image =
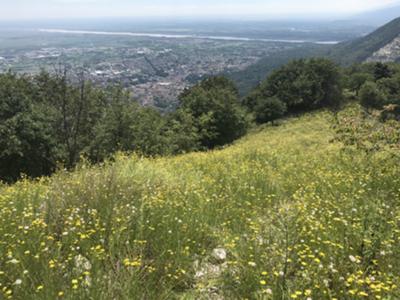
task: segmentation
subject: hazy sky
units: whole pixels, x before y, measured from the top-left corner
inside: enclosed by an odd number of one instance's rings
[[[223,15],[228,17],[239,16],[263,16],[276,18],[290,16],[311,16],[348,15],[399,2],[399,0],[305,0],[190,0],[75,0],[0,0],[0,20],[21,19],[70,18],[117,16],[183,16],[194,17]]]

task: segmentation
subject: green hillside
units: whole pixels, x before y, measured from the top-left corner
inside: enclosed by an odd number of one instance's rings
[[[112,163],[97,167],[83,167],[72,173],[58,173],[51,178],[33,182],[26,180],[13,185],[0,187],[0,298],[21,299],[306,299],[400,299],[400,193],[399,158],[384,152],[369,154],[353,149],[344,150],[341,144],[332,141],[331,114],[320,112],[285,121],[281,125],[261,128],[229,147],[217,151],[154,159],[142,159],[136,156],[120,156]]]
[[[296,48],[275,53],[261,59],[257,63],[250,66],[243,70],[227,74],[230,78],[234,80],[238,87],[242,96],[247,94],[259,84],[274,70],[294,59],[314,57],[326,57],[344,66],[363,62],[370,57],[377,51],[391,42],[400,35],[400,18],[397,18],[373,32],[361,38],[340,43],[336,45],[318,45],[310,44],[302,45]]]
[[[349,64],[353,63],[362,62],[368,58],[375,52],[385,46],[391,42],[400,35],[400,18],[397,18],[368,35],[359,39],[352,41],[342,43],[334,47],[329,54],[329,57],[335,60],[344,64]]]
[[[274,70],[282,66],[295,59],[322,56],[332,46],[311,44],[304,44],[292,49],[285,50],[273,53],[261,59],[256,63],[251,65],[243,70],[232,72],[226,75],[235,82],[240,92],[241,96],[245,96],[246,95],[259,84]]]

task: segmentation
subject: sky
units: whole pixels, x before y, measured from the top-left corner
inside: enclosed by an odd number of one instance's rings
[[[323,0],[208,0],[82,0],[0,0],[0,21],[27,19],[54,19],[112,17],[196,17],[203,17],[224,16],[228,17],[245,16],[272,18],[276,19],[296,16],[300,17],[305,16],[323,17],[328,16],[345,16],[394,4],[400,0],[333,0],[329,1]]]

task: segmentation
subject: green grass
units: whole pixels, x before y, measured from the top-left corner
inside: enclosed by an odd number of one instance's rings
[[[99,167],[83,166],[73,173],[61,172],[51,178],[33,182],[26,180],[11,186],[0,186],[0,298],[28,299],[298,299],[400,299],[400,177],[399,160],[384,151],[371,155],[352,149],[344,150],[340,144],[334,142],[329,113],[319,112],[283,122],[280,126],[259,129],[226,149],[211,152],[189,154],[172,158],[144,159],[134,156],[118,156],[115,162]],[[219,261],[211,255],[215,248],[224,248],[227,254],[226,260]]]

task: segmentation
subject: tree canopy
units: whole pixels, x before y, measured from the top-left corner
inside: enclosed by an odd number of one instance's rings
[[[341,74],[339,67],[329,60],[320,58],[314,58],[312,59],[305,59],[295,60],[276,70],[257,88],[244,100],[244,104],[256,115],[256,119],[261,122],[271,121],[282,116],[287,111],[289,113],[305,111],[325,107],[338,107],[343,100]],[[268,117],[265,116],[265,108],[268,108]],[[283,104],[278,104],[279,100]]]

